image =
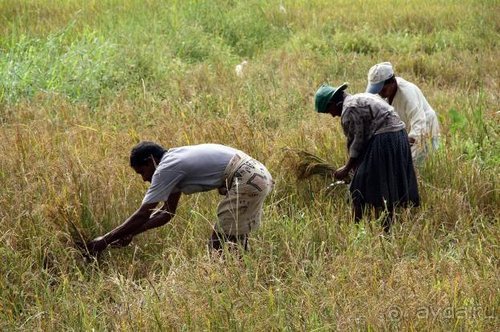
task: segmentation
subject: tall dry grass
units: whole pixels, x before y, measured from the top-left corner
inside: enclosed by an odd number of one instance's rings
[[[107,1],[94,2],[6,1],[0,3],[0,210],[0,330],[497,330],[499,325],[498,176],[498,5],[493,1],[336,1],[334,5],[327,1]],[[312,95],[323,81],[336,85],[348,80],[351,92],[363,92],[369,66],[386,59],[394,63],[400,75],[418,84],[438,113],[442,125],[443,145],[418,171],[423,207],[411,212],[401,212],[392,234],[386,238],[376,219],[353,225],[344,189],[325,194],[326,180],[319,178],[297,182],[284,148],[305,149],[338,166],[346,160],[345,142],[337,121],[313,113]],[[139,205],[146,187],[127,165],[129,149],[140,139],[156,140],[168,147],[206,142],[229,144],[247,152],[267,164],[277,183],[265,209],[265,222],[251,240],[251,251],[240,260],[211,261],[205,249],[219,196],[212,192],[182,198],[177,216],[169,225],[137,237],[129,248],[107,251],[98,264],[86,264],[71,244],[76,229],[86,237],[97,236],[122,222]],[[234,66],[245,59],[249,62],[241,79],[234,74]]]

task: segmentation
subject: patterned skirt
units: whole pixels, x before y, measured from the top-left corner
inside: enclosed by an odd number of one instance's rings
[[[350,186],[350,190],[354,205],[364,206],[368,204],[377,208],[386,208],[390,210],[398,206],[419,206],[420,202],[416,177],[413,164],[411,152],[406,132],[404,129],[399,131],[379,134],[374,136],[369,143],[363,155],[362,160],[355,173]]]

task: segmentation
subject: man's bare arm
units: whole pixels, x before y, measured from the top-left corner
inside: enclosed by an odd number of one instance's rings
[[[122,224],[106,234],[91,241],[86,244],[88,250],[91,254],[95,254],[103,250],[109,245],[114,243],[120,246],[128,244],[134,235],[141,233],[147,230],[161,226],[167,223],[174,216],[181,193],[176,193],[170,195],[166,203],[158,213],[151,217],[152,214],[157,203],[148,204],[144,204],[135,212]]]
[[[153,203],[154,204],[147,204],[141,205],[141,207],[130,216],[127,220],[117,227],[103,236],[103,239],[107,245],[136,231],[142,227],[142,225],[148,221],[157,204]]]
[[[156,228],[164,225],[170,221],[175,215],[176,210],[181,194],[182,193],[178,192],[170,195],[164,206],[153,215],[144,223],[138,228],[129,233],[129,235],[134,236],[150,229]]]

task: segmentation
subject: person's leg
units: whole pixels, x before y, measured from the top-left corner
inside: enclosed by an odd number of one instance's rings
[[[363,216],[365,207],[363,196],[363,195],[360,190],[356,189],[355,188],[355,183],[353,182],[350,186],[350,190],[352,206],[352,210],[355,223],[359,223]],[[358,180],[359,179],[355,178],[354,180]],[[357,174],[354,176],[356,177]]]
[[[232,244],[236,246],[241,246],[246,252],[248,249],[248,234],[236,235],[227,235],[223,233],[214,230],[209,241],[209,249],[216,251],[222,251],[227,243]]]
[[[222,251],[223,249],[223,241],[224,241],[222,237],[219,233],[214,230],[212,233],[211,237],[209,240],[208,244],[209,250],[214,251]]]
[[[353,211],[354,219],[355,223],[359,223],[363,216],[363,207],[361,204],[357,203],[353,203]]]
[[[394,208],[386,207],[388,208],[375,208],[375,214],[376,219],[379,219],[382,215],[382,225],[385,233],[390,233],[391,227],[393,223],[394,212]]]
[[[272,177],[268,171],[262,164],[253,159],[246,162],[238,168],[237,172],[226,195],[219,204],[217,212],[218,221],[215,227],[216,233],[225,235],[224,240],[240,244],[246,249],[248,249],[247,237],[249,233],[259,227],[262,217],[264,200],[271,191],[273,186],[273,182]]]

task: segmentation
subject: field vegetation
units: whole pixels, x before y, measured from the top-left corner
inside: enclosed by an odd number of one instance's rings
[[[500,6],[496,0],[414,0],[213,1],[107,0],[98,1],[2,0],[0,8],[0,330],[88,331],[115,330],[147,331],[180,330],[293,330],[316,331],[343,330],[459,330],[498,331],[500,326],[499,209],[499,61]],[[320,177],[297,182],[293,158],[287,154],[287,147],[308,151],[339,167],[346,159],[345,140],[337,120],[314,113],[313,94],[322,82],[338,85],[349,81],[351,93],[364,92],[368,68],[380,61],[392,61],[399,75],[419,85],[440,118],[444,144],[418,171],[422,207],[410,212],[401,212],[391,234],[385,237],[379,222],[369,218],[358,225],[353,224],[345,188],[326,193],[327,180]],[[264,225],[251,237],[251,250],[240,259],[212,260],[205,249],[219,196],[214,192],[182,197],[176,218],[168,225],[137,237],[128,248],[107,250],[97,262],[87,264],[73,245],[74,237],[96,237],[120,223],[139,206],[147,187],[128,165],[129,151],[136,142],[148,139],[169,147],[208,142],[228,144],[244,151],[267,164],[277,183],[266,204]],[[247,59],[242,78],[235,75],[235,66]]]

